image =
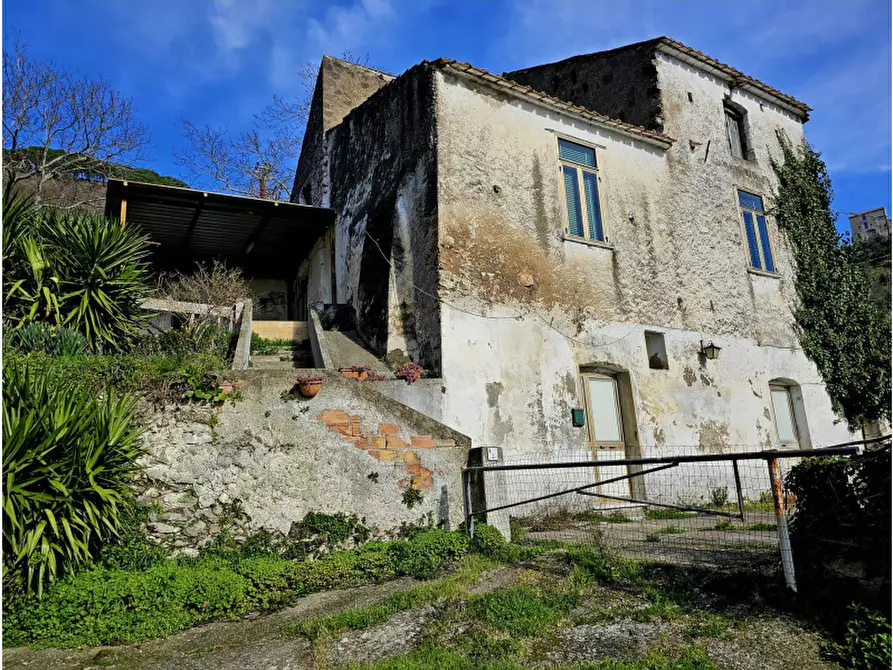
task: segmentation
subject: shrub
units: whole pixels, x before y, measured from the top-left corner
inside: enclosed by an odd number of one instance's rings
[[[474,535],[472,541],[472,545],[476,550],[485,555],[492,556],[498,554],[506,544],[506,540],[496,528],[486,524],[480,523],[474,525]]]
[[[65,387],[45,374],[8,361],[3,370],[3,529],[4,583],[14,588],[37,589],[39,594],[47,582],[96,556],[103,540],[117,533],[121,524],[120,507],[127,497],[127,481],[136,469],[136,459],[141,453],[139,434],[134,418],[134,398],[107,393],[101,401],[82,389]]]
[[[185,370],[189,375],[199,377],[211,370],[219,370],[224,366],[218,357],[203,355],[162,355],[152,356],[129,354],[88,355],[77,357],[51,356],[41,353],[22,354],[11,347],[5,347],[3,353],[5,365],[15,363],[28,366],[35,373],[55,380],[58,386],[73,389],[82,389],[98,395],[108,389],[118,393],[130,394],[139,392],[156,402],[179,400],[182,394],[171,388],[172,384],[178,380],[180,371]]]
[[[401,574],[426,576],[439,570],[445,563],[466,553],[469,542],[459,533],[429,529],[410,541],[370,542],[354,550],[334,552],[314,561],[291,561],[275,555],[245,557],[236,551],[209,551],[198,558],[157,561],[141,566],[131,562],[127,569],[109,568],[107,563],[73,573],[55,583],[40,599],[32,595],[4,601],[3,634],[6,645],[32,643],[62,647],[128,643],[167,635],[211,619],[239,616],[250,611],[284,607],[299,597],[319,591],[384,581]]]
[[[175,356],[204,355],[213,356],[223,361],[229,360],[233,342],[232,332],[212,322],[197,321],[191,324],[187,322],[175,329],[155,333],[141,337],[133,347],[132,352],[138,355],[151,356]]]
[[[251,299],[254,295],[248,282],[243,276],[240,268],[228,268],[224,262],[216,260],[210,263],[196,262],[196,268],[190,273],[175,272],[162,274],[159,279],[156,296],[163,299],[219,306],[230,306],[246,299]]]
[[[849,609],[850,617],[847,623],[843,643],[830,643],[825,650],[827,654],[847,667],[856,670],[872,670],[882,668],[890,668],[893,661],[891,657],[891,647],[893,643],[890,622],[882,616],[854,603]]]
[[[66,327],[58,327],[48,324],[34,323],[13,331],[9,341],[11,345],[23,352],[40,352],[52,356],[76,356],[86,353],[86,342],[83,336],[76,331]]]
[[[421,579],[428,579],[437,575],[442,569],[447,561],[453,560],[467,553],[469,549],[469,540],[464,534],[456,531],[446,531],[435,529],[430,529],[417,534],[409,542],[392,544],[392,553],[395,567],[398,572],[414,576]]]

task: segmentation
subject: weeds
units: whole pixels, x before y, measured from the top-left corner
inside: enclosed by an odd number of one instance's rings
[[[648,520],[667,520],[691,518],[698,515],[694,512],[670,509],[662,509],[647,509],[645,512],[645,518]]]

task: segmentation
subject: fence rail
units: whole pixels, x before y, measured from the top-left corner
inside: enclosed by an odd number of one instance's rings
[[[797,590],[786,518],[797,502],[784,489],[784,474],[800,459],[857,454],[860,447],[890,440],[889,436],[814,449],[751,451],[722,454],[684,453],[654,458],[592,460],[584,451],[567,456],[553,454],[553,462],[506,463],[468,466],[463,472],[466,530],[473,536],[475,519],[484,519],[518,539],[521,535],[530,540],[556,540],[612,546],[626,556],[689,564],[708,564],[724,568],[744,565],[751,567],[760,562],[781,566],[789,588]]]

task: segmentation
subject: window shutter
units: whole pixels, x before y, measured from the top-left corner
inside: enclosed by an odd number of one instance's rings
[[[726,117],[730,147],[732,155],[739,158],[743,158],[743,150],[740,132],[740,127],[738,118],[734,115],[727,112]]]
[[[595,153],[593,149],[561,139],[559,139],[559,155],[561,159],[570,161],[584,165],[592,168],[596,168]]]
[[[595,173],[583,171],[584,192],[586,201],[590,240],[604,241],[604,236],[599,203],[598,188],[597,177]]]
[[[761,264],[757,239],[752,213],[748,211],[742,211],[744,219],[746,237],[751,266],[757,269],[763,269]]]
[[[577,178],[577,169],[567,166],[562,166],[567,206],[568,226],[568,231],[570,235],[583,237],[583,230],[582,213],[579,189]]]
[[[758,230],[762,247],[762,254],[764,262],[764,269],[769,272],[774,272],[775,270],[769,238],[767,224],[765,217],[761,215],[757,215]]]

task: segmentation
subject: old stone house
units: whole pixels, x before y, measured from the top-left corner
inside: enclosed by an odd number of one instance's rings
[[[362,339],[380,357],[398,349],[441,379],[436,392],[404,394],[400,400],[471,437],[477,445],[500,445],[506,456],[592,448],[602,458],[669,455],[694,448],[706,452],[818,446],[848,439],[848,426],[834,415],[819,372],[800,349],[793,322],[793,265],[787,241],[769,214],[775,182],[769,159],[779,156],[779,133],[798,143],[810,110],[804,103],[672,39],[663,38],[498,75],[449,59],[420,63],[396,77],[326,56],[321,64],[292,199],[337,210],[337,224],[302,267],[309,302],[350,304]],[[575,426],[571,409],[585,408],[585,426]]]

